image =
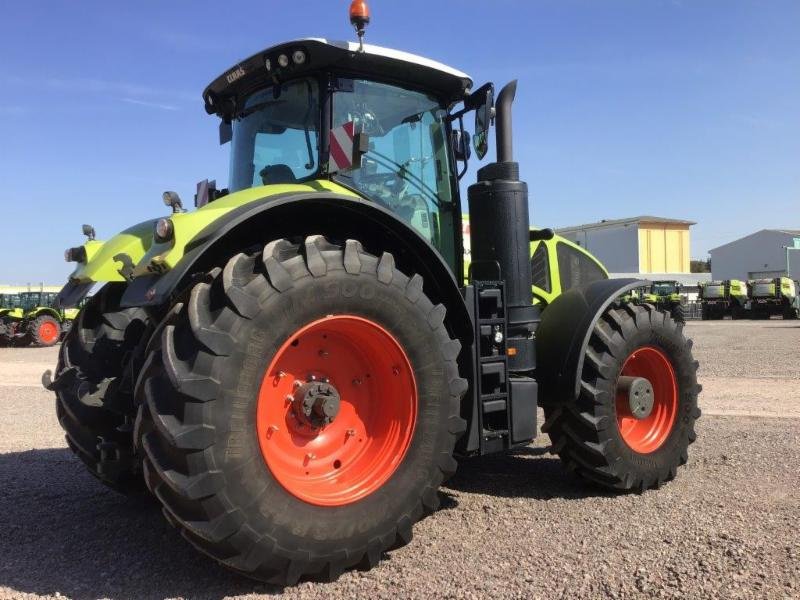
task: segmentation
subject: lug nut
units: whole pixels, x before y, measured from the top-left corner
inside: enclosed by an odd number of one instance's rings
[[[358,386],[362,384],[362,380],[359,378],[354,378],[352,382],[354,384],[352,385]]]
[[[276,425],[270,425],[267,431],[267,432],[266,436],[269,440],[275,432],[276,433],[279,429]]]
[[[353,429],[351,428],[346,430],[346,437],[349,438],[355,435],[356,433],[357,432]]]
[[[327,358],[329,354],[327,350],[323,349],[320,349],[318,353],[319,356],[323,358]]]

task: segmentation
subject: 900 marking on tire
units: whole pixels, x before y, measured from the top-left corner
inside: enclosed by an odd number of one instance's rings
[[[347,567],[376,564],[384,551],[411,540],[413,523],[438,507],[437,486],[456,469],[452,450],[466,423],[457,415],[466,383],[458,374],[456,360],[461,344],[449,338],[444,325],[445,307],[429,302],[420,276],[408,277],[396,268],[391,253],[373,257],[352,239],[343,248],[313,235],[297,246],[281,239],[267,244],[261,256],[236,255],[209,282],[195,285],[185,306],[176,307],[151,351],[138,387],[139,423],[147,484],[162,503],[166,515],[196,547],[236,571],[275,583],[292,583],[304,575],[333,580]]]

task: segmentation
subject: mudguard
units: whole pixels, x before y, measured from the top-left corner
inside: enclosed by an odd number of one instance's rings
[[[536,333],[536,349],[538,361],[536,375],[540,391],[539,400],[540,404],[563,401],[577,397],[585,353],[594,325],[606,309],[615,299],[629,291],[649,284],[649,281],[634,279],[604,279],[568,290],[558,297],[543,311],[540,325]]]
[[[461,342],[472,342],[472,326],[465,304],[452,271],[437,250],[411,226],[387,209],[359,197],[325,191],[293,192],[274,195],[239,206],[216,219],[192,239],[180,260],[166,272],[135,276],[127,288],[121,300],[122,307],[160,305],[167,302],[188,283],[193,274],[221,265],[220,261],[254,244],[262,244],[271,239],[282,237],[301,237],[315,233],[321,233],[335,240],[358,239],[368,251],[377,252],[384,250],[392,252],[398,267],[406,272],[417,272],[424,278],[426,291],[433,301],[444,303],[448,310],[448,323]]]

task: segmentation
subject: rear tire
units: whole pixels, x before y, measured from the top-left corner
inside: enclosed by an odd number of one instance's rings
[[[696,400],[700,389],[696,376],[697,364],[691,353],[692,342],[684,337],[682,324],[676,323],[668,314],[649,305],[615,305],[610,306],[594,326],[584,360],[579,393],[576,399],[544,407],[546,420],[543,429],[550,437],[554,449],[568,469],[584,479],[614,490],[634,490],[642,492],[675,478],[678,467],[688,461],[688,447],[696,438],[694,422],[701,415]],[[618,380],[621,375],[644,376],[641,372],[627,372],[632,359],[642,355],[650,360],[657,377],[651,376],[655,398],[652,415],[638,421],[627,415],[619,399]]]
[[[176,305],[151,349],[137,387],[137,437],[143,451],[146,484],[163,505],[165,516],[192,545],[234,571],[279,585],[294,584],[301,576],[332,581],[351,566],[374,567],[387,550],[410,542],[414,523],[439,507],[438,486],[456,470],[453,446],[466,427],[458,409],[468,384],[459,376],[456,360],[461,344],[450,338],[444,324],[445,308],[428,300],[419,274],[409,278],[395,267],[392,255],[384,252],[380,258],[364,252],[359,243],[349,239],[343,249],[318,236],[311,236],[299,247],[284,240],[273,241],[256,257],[240,254],[230,259],[222,272],[212,272],[210,282],[195,284],[185,305]],[[320,476],[318,489],[292,484],[292,476],[302,481],[305,468],[339,469],[346,478],[350,463],[327,460],[325,440],[366,441],[380,449],[367,423],[362,430],[336,430],[338,415],[304,443],[291,398],[286,399],[280,386],[292,385],[298,371],[327,380],[341,392],[342,415],[359,394],[352,386],[363,385],[373,402],[376,386],[392,382],[392,374],[354,372],[343,378],[323,370],[325,364],[371,353],[366,348],[335,354],[313,348],[311,365],[277,371],[275,362],[293,347],[321,344],[302,333],[340,315],[367,320],[390,333],[408,358],[418,399],[412,436],[381,484],[365,495],[339,501],[323,495],[329,481]],[[284,416],[263,420],[263,405]],[[287,456],[297,463],[276,467]],[[392,397],[379,395],[392,408]]]
[[[132,419],[125,414],[134,414],[132,387],[131,357],[146,332],[148,320],[145,311],[139,308],[119,309],[119,300],[126,286],[117,284],[109,284],[87,302],[66,337],[60,351],[56,377],[50,387],[56,394],[56,409],[59,422],[65,432],[68,445],[75,455],[82,460],[92,475],[108,486],[120,492],[141,490],[141,471],[133,452],[132,435]]]

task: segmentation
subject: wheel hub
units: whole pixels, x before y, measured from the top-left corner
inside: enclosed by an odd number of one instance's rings
[[[640,377],[620,376],[618,386],[619,391],[627,394],[630,411],[633,417],[638,420],[644,419],[650,416],[654,405],[654,397],[653,386],[647,378]]]
[[[296,416],[303,422],[313,428],[321,428],[333,422],[340,409],[341,397],[335,386],[328,382],[310,381],[299,385],[293,395],[294,399],[293,404]]]
[[[657,450],[663,445],[672,433],[677,419],[679,403],[679,389],[677,376],[668,355],[661,348],[654,346],[642,346],[633,351],[624,361],[616,388],[616,411],[618,429],[624,442],[634,451],[643,454],[648,454]]]

